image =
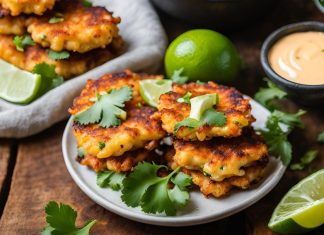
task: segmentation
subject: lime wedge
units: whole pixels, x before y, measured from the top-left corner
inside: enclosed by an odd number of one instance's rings
[[[10,102],[24,104],[28,103],[34,99],[37,95],[41,82],[41,76],[37,74],[33,74],[29,72],[20,69],[0,59],[0,97]]]
[[[195,119],[199,121],[201,119],[201,115],[208,109],[211,108],[218,103],[218,96],[215,92],[214,94],[208,94],[200,96],[195,97],[190,99],[191,107],[191,109],[189,117]]]
[[[170,80],[155,80],[151,79],[153,80],[141,80],[140,83],[140,93],[145,102],[151,106],[156,107],[157,107],[158,102],[159,98],[162,94],[166,93],[172,90],[172,81]]]
[[[288,191],[274,211],[269,223],[269,228],[276,232],[284,234],[297,233],[304,232],[322,225],[324,222],[324,169],[321,169],[304,179]]]

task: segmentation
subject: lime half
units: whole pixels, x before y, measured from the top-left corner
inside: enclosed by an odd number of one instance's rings
[[[172,90],[172,81],[170,80],[156,80],[152,79],[150,80],[141,80],[140,83],[140,93],[145,102],[151,106],[156,107],[157,107],[158,102],[161,95],[168,92]]]
[[[201,115],[208,109],[211,108],[218,103],[218,96],[215,92],[214,94],[208,94],[200,96],[195,97],[190,99],[191,107],[191,109],[189,117],[195,119],[199,121],[201,119]]]
[[[276,232],[284,234],[299,233],[321,226],[324,222],[324,169],[321,169],[304,179],[288,191],[274,211],[269,223],[269,228]]]
[[[37,95],[41,82],[41,76],[37,74],[33,74],[29,72],[20,69],[0,59],[0,97],[10,102],[24,104],[28,103],[34,99]]]

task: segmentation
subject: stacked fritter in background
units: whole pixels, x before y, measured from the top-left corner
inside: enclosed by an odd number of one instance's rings
[[[103,7],[93,6],[87,1],[75,0],[63,0],[59,1],[51,0],[28,0],[22,1],[4,0],[0,0],[0,58],[24,70],[31,71],[36,64],[43,63],[53,64],[57,73],[67,79],[81,74],[111,59],[120,53],[122,49],[123,42],[118,33],[118,29],[117,25],[121,19],[117,17],[113,17],[111,13]],[[16,35],[23,37],[30,36],[33,42],[28,44],[23,51],[17,49],[13,41]],[[58,52],[68,51],[69,57],[65,55],[64,59],[49,57],[49,51]]]
[[[236,89],[216,84],[212,82],[204,84],[191,83],[182,85],[173,84],[172,91],[161,95],[157,109],[147,106],[140,94],[139,87],[139,81],[143,79],[161,79],[161,76],[138,75],[128,71],[118,74],[107,75],[95,81],[91,80],[88,81],[80,96],[76,98],[70,112],[73,116],[93,106],[92,98],[99,92],[129,86],[133,91],[133,98],[126,103],[125,109],[128,118],[118,126],[109,128],[104,128],[97,124],[80,125],[76,120],[73,125],[73,130],[77,141],[78,147],[82,147],[87,154],[80,160],[82,164],[89,166],[96,171],[107,169],[118,172],[128,172],[140,161],[153,161],[157,163],[167,163],[172,170],[180,167],[183,172],[192,176],[193,183],[198,186],[204,195],[212,195],[216,197],[220,197],[226,194],[234,187],[245,189],[262,178],[264,169],[268,161],[268,150],[261,137],[255,133],[251,126],[254,121],[249,100],[244,98]],[[216,93],[219,97],[219,103],[215,106],[216,111],[224,113],[226,117],[226,123],[220,126],[212,125],[205,125],[193,128],[182,126],[175,132],[175,125],[189,116],[191,108],[191,104],[177,101],[190,91],[192,97]],[[163,149],[165,153],[161,159],[160,145],[162,138],[171,136],[173,140],[172,146]]]

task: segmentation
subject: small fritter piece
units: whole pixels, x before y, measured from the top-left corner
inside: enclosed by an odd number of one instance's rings
[[[260,136],[255,133],[252,128],[244,130],[242,136],[228,139],[222,138],[214,138],[214,139],[202,142],[196,141],[195,142],[179,140],[174,140],[175,155],[173,156],[174,161],[178,166],[193,170],[199,170],[203,172],[215,181],[221,181],[226,178],[234,176],[243,176],[245,173],[243,167],[247,167],[254,163],[254,162],[267,157],[268,153],[267,147]]]
[[[177,102],[177,99],[183,96],[188,92],[192,93],[191,98],[202,95],[214,93],[217,93],[219,97],[219,102],[216,107],[216,111],[222,112],[226,115],[227,121],[225,125],[221,126],[210,126],[206,125],[196,128],[182,127],[176,132],[176,138],[193,141],[195,140],[204,141],[218,136],[227,137],[233,137],[241,135],[242,129],[243,127],[248,126],[255,120],[251,114],[251,107],[248,99],[244,99],[241,93],[234,88],[216,84],[213,82],[209,82],[202,85],[195,83],[184,84],[184,85],[173,84],[173,92],[167,93],[160,96],[158,107],[159,112],[156,117],[162,119],[162,127],[169,133],[173,133],[176,124],[189,116],[191,107],[190,104]]]
[[[95,97],[97,92],[108,91],[126,86],[130,86],[133,91],[133,98],[129,101],[125,103],[125,108],[123,108],[127,113],[127,119],[118,126],[109,128],[103,128],[97,124],[83,125],[76,122],[73,125],[73,131],[77,141],[78,146],[83,148],[88,154],[101,158],[105,158],[115,156],[122,156],[125,152],[141,148],[146,148],[150,150],[156,145],[157,141],[165,136],[165,133],[161,127],[158,120],[154,120],[150,117],[156,110],[146,106],[140,95],[139,88],[139,81],[143,79],[161,79],[161,76],[153,76],[136,74],[129,71],[115,74],[108,74],[102,77],[98,80],[88,80],[87,83],[80,96],[75,98],[73,105],[68,111],[73,115],[85,110],[92,105],[91,98]],[[99,149],[99,143],[104,143],[105,148]]]
[[[80,162],[83,165],[85,165],[97,172],[99,171],[108,170],[106,169],[111,170],[115,172],[128,172],[132,170],[132,168],[142,161],[152,161],[159,158],[159,157],[154,151],[150,151],[145,149],[141,149],[133,151],[129,151],[125,153],[121,156],[117,157],[102,158],[98,158],[94,156],[88,155],[83,158]]]
[[[9,11],[12,16],[17,16],[21,14],[21,13],[42,15],[44,12],[53,8],[56,0],[0,0],[0,5],[5,9]]]
[[[31,71],[36,64],[42,63],[46,63],[55,65],[55,69],[56,73],[62,76],[66,79],[82,74],[95,67],[98,66],[111,59],[114,58],[114,54],[111,53],[109,49],[97,49],[93,51],[83,54],[74,53],[70,53],[70,57],[68,59],[60,60],[53,60],[48,57],[48,53],[46,49],[42,48],[38,45],[26,47],[24,52],[17,51],[15,46],[13,42],[13,36],[7,35],[0,35],[0,58],[24,70]]]
[[[82,53],[89,51],[96,48],[104,48],[114,40],[112,39],[118,37],[118,29],[117,25],[120,21],[119,17],[113,17],[112,14],[103,7],[94,6],[92,7],[85,7],[81,1],[77,0],[65,0],[57,3],[53,12],[51,12],[41,17],[34,17],[26,30],[31,34],[32,39],[44,47],[49,47],[53,50],[58,51],[67,50]],[[63,21],[55,23],[50,23],[50,19],[57,16],[55,15],[59,13],[58,17],[63,19]]]

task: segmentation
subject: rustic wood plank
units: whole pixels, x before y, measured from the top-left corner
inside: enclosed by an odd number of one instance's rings
[[[0,142],[0,192],[4,191],[3,190],[3,185],[6,177],[9,163],[10,155],[10,141],[6,139],[1,139]]]
[[[89,199],[74,183],[66,169],[61,151],[61,138],[65,122],[53,127],[42,134],[23,140],[19,147],[15,169],[9,196],[3,215],[0,222],[0,234],[39,234],[45,223],[44,207],[48,201],[53,200],[70,204],[78,211],[80,216],[78,222],[82,223],[89,219],[94,218],[98,219],[99,223],[94,228],[92,234],[177,234],[212,234],[222,234],[235,233],[244,229],[244,224],[242,219],[243,215],[239,214],[230,218],[221,221],[200,226],[177,228],[163,227],[147,225],[128,220],[110,212],[101,207]]]

